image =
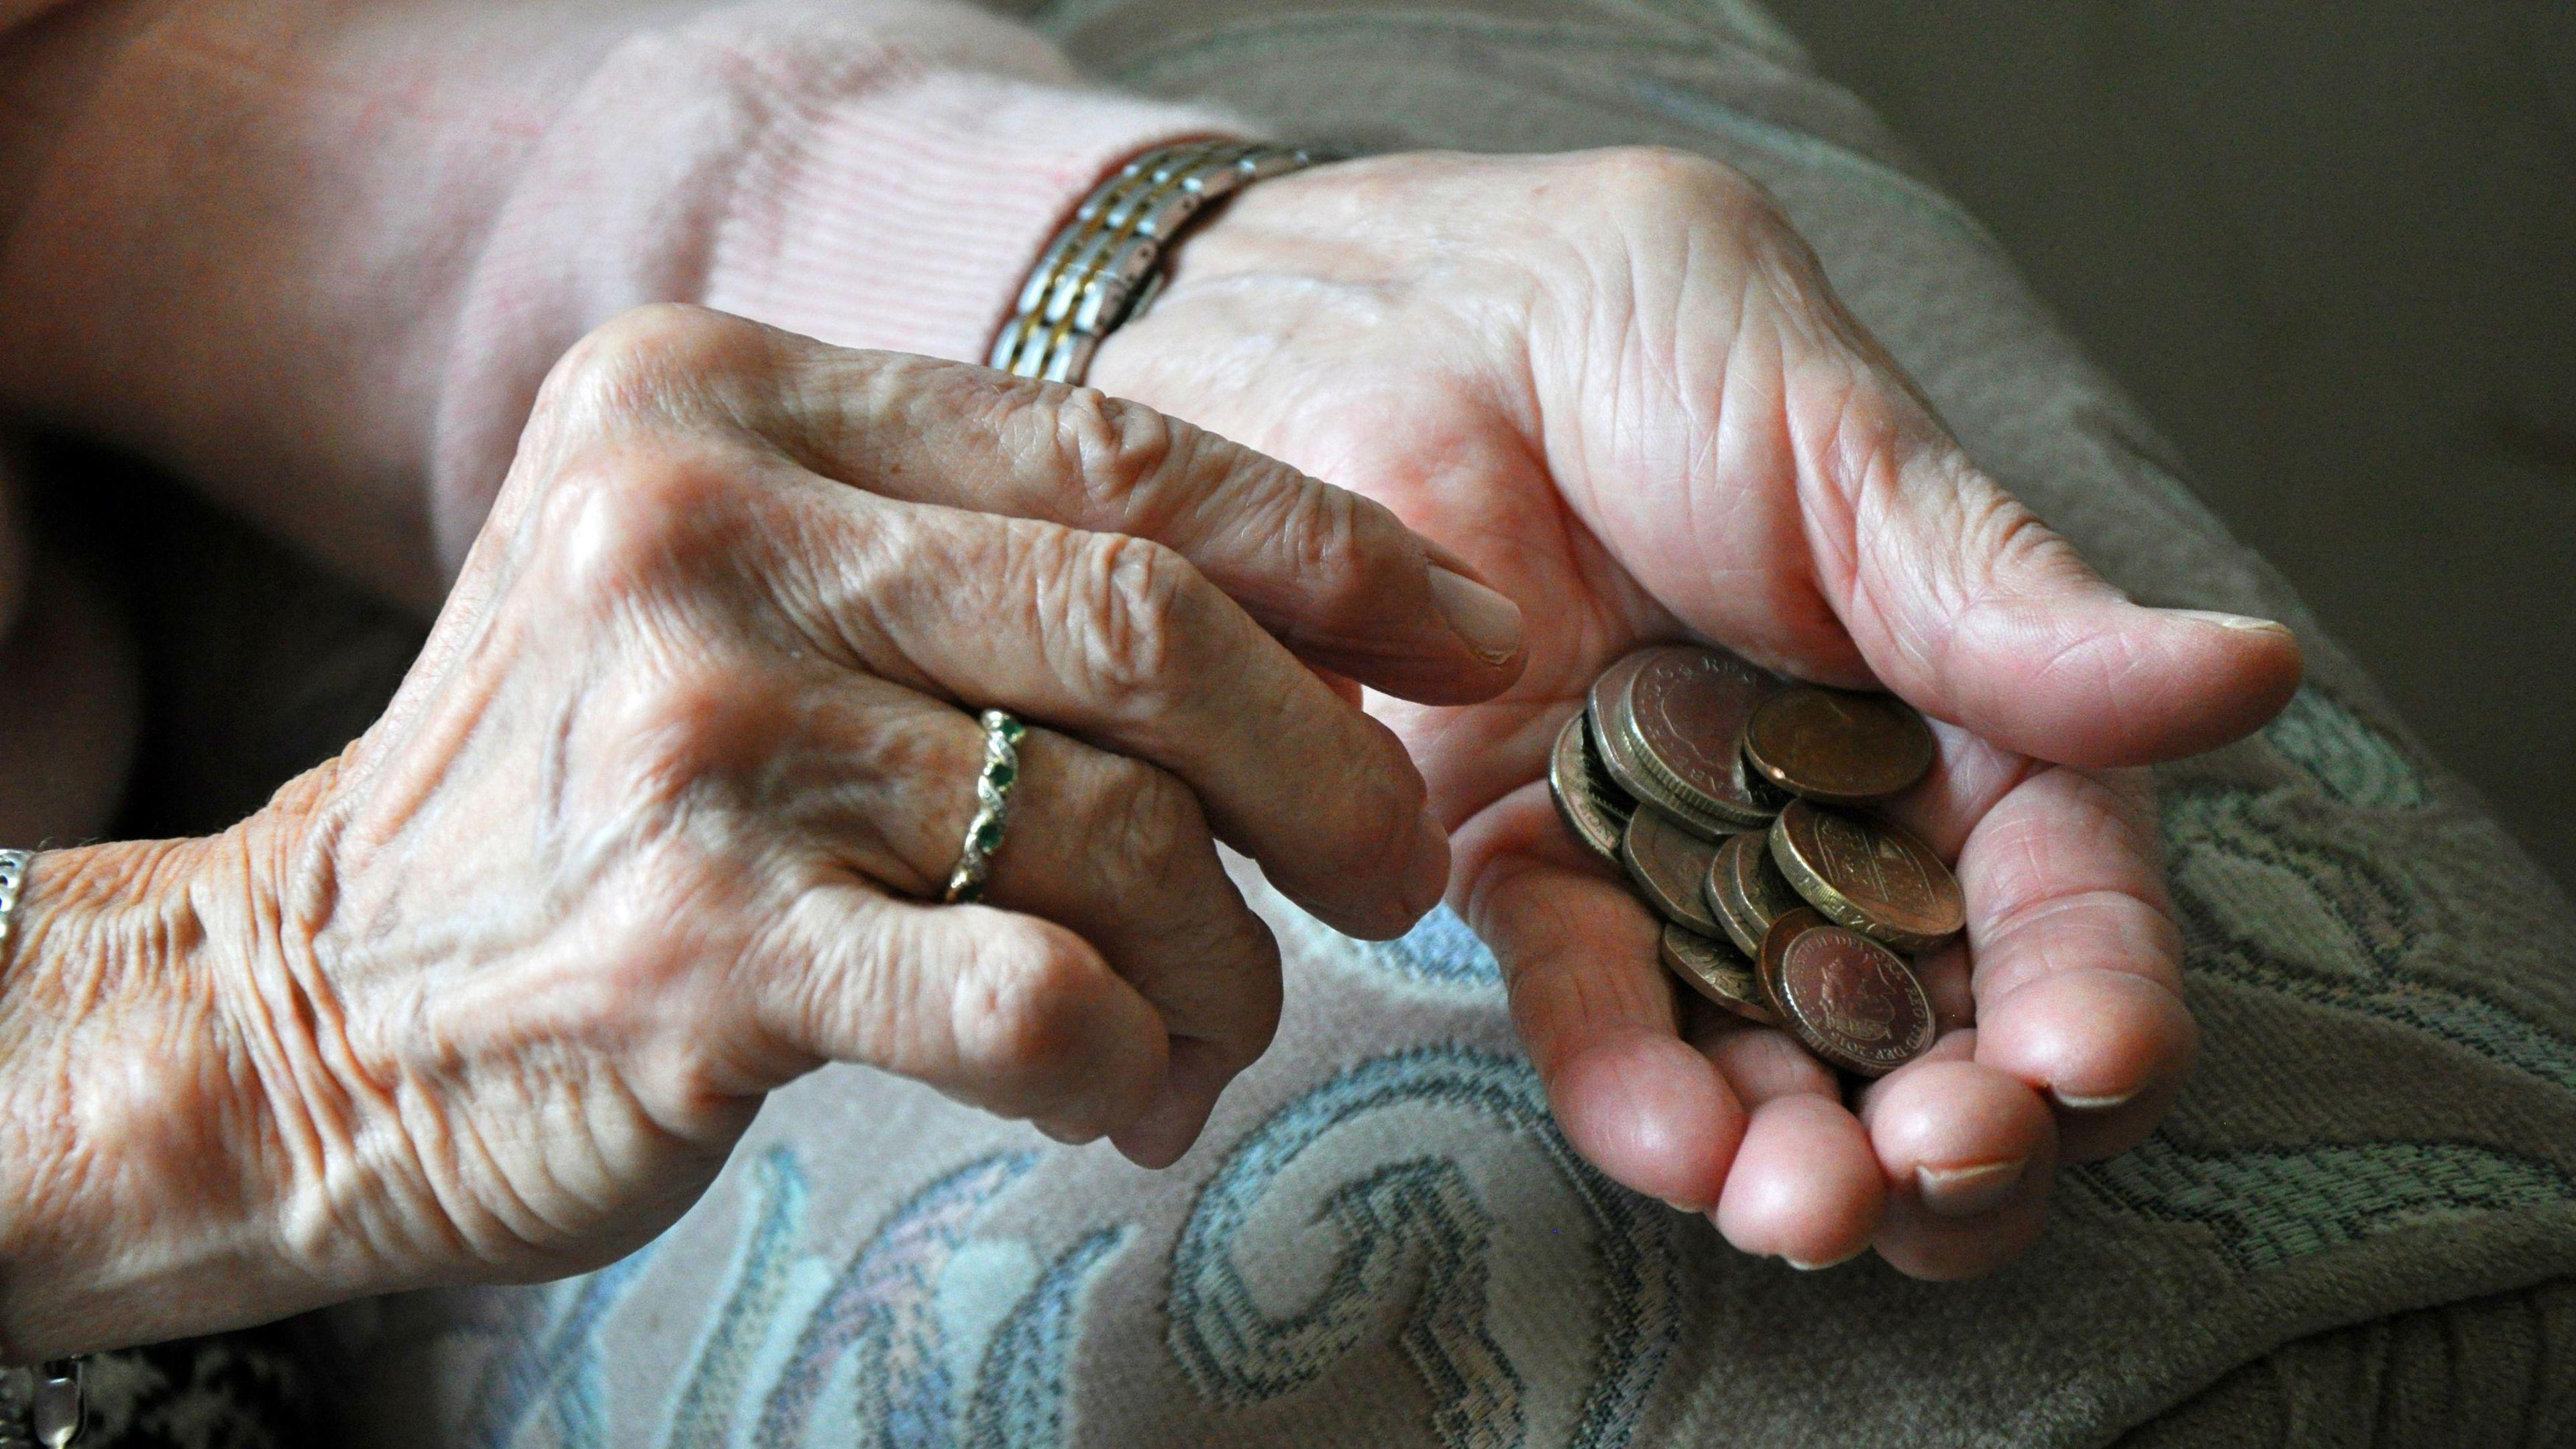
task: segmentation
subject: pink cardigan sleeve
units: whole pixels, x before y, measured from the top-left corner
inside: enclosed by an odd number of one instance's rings
[[[397,594],[428,604],[474,537],[542,375],[571,340],[622,308],[655,300],[698,301],[839,343],[978,360],[1029,262],[1080,194],[1124,157],[1172,138],[1245,129],[1231,116],[1089,89],[1034,35],[950,0],[776,0],[718,7],[687,0],[86,0],[0,37],[0,188],[1,406],[121,441],[177,467],[238,508]]]

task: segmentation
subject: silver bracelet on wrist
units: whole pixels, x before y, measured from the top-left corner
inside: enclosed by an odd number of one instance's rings
[[[0,1367],[0,1449],[63,1449],[77,1438],[82,1428],[84,1405],[81,1358],[49,1360],[38,1366]],[[0,850],[0,974],[10,966],[8,949],[15,914],[35,857],[28,851]]]
[[[1129,162],[1090,194],[1040,257],[994,345],[987,365],[1023,377],[1079,384],[1101,339],[1147,303],[1162,280],[1161,262],[1174,237],[1209,205],[1251,183],[1336,158],[1329,152],[1241,141],[1199,141],[1158,148]]]

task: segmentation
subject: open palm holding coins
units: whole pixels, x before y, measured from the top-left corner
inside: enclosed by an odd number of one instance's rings
[[[1909,832],[1857,810],[1916,784],[1932,767],[1936,743],[1924,718],[1896,698],[1785,681],[1719,649],[1657,645],[1619,659],[1593,683],[1586,708],[1566,723],[1551,754],[1550,791],[1571,833],[1622,871],[1663,921],[1660,958],[1684,983],[1728,1011],[1787,1031],[1816,1059],[1853,1076],[1880,1077],[1930,1050],[1936,1032],[1933,1006],[1907,957],[1936,951],[1958,937],[1966,919],[1963,889],[1939,855]]]

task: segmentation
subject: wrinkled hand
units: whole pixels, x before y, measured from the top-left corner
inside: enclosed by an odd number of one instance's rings
[[[505,488],[419,661],[381,722],[227,838],[175,847],[111,884],[76,851],[43,858],[27,956],[0,1004],[16,1084],[58,1077],[75,1108],[11,1101],[10,1123],[87,1114],[55,1159],[0,1168],[30,1210],[0,1215],[13,1268],[7,1325],[22,1348],[202,1329],[419,1281],[556,1275],[610,1259],[669,1224],[710,1181],[766,1093],[826,1061],[867,1063],[1075,1141],[1106,1135],[1139,1162],[1168,1163],[1195,1138],[1220,1089],[1267,1045],[1280,1004],[1277,948],[1220,866],[1220,839],[1258,859],[1282,890],[1354,933],[1400,933],[1440,898],[1448,844],[1399,741],[1315,671],[1437,700],[1486,697],[1511,682],[1516,649],[1478,651],[1446,620],[1481,588],[1444,572],[1387,510],[1135,404],[917,358],[837,351],[705,311],[657,308],[611,323],[556,368]],[[146,877],[185,882],[187,935],[251,945],[119,973],[77,941],[84,897],[141,901]],[[934,905],[973,812],[986,706],[1029,721],[1009,826],[981,906]],[[130,1268],[113,1291],[79,1274],[106,1259]],[[226,859],[252,863],[238,899],[218,889]]]
[[[2277,624],[2132,605],[1966,457],[1830,293],[1814,257],[1758,189],[1728,169],[1673,152],[1623,151],[1526,160],[1411,154],[1337,165],[1256,185],[1186,243],[1163,296],[1101,349],[1090,379],[1383,501],[1529,610],[1529,666],[1508,696],[1461,709],[1385,704],[1456,836],[1451,898],[1502,961],[1518,1026],[1570,1141],[1616,1180],[1712,1218],[1737,1247],[1816,1266],[1873,1246],[1905,1272],[1937,1278],[1991,1270],[2038,1232],[2055,1164],[2134,1145],[2162,1112],[2195,1051],[2143,764],[2204,750],[2249,732],[2282,706],[2300,674],[2296,641]],[[1808,680],[1890,688],[1940,720],[1941,763],[1893,812],[1956,861],[1970,903],[1968,941],[1926,969],[1946,1030],[1930,1056],[1851,1096],[1785,1038],[1682,1000],[1658,964],[1649,914],[1563,834],[1544,792],[1547,746],[1598,670],[1633,645],[1696,635]]]

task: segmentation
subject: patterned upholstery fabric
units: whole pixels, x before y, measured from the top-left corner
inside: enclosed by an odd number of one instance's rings
[[[392,1446],[1195,1445],[1569,1446],[1898,1444],[2241,1444],[2576,1442],[2576,916],[2461,788],[2429,763],[2273,574],[2222,535],[2149,425],[2069,348],[1977,225],[1917,176],[1857,102],[1811,75],[1790,41],[1745,4],[1667,0],[1516,0],[1464,8],[1223,0],[1069,0],[1033,14],[1112,80],[1155,92],[1220,97],[1300,135],[1515,151],[1652,140],[1717,155],[1772,186],[1816,243],[1852,307],[1919,378],[1971,450],[2141,598],[2290,617],[2312,643],[2313,683],[2260,739],[2163,772],[2166,828],[2206,1059],[2168,1123],[2140,1150],[2062,1175],[2052,1230],[2024,1261],[1975,1285],[1913,1284],[1866,1259],[1817,1275],[1732,1255],[1703,1223],[1611,1187],[1567,1151],[1512,1040],[1492,959],[1445,911],[1391,946],[1338,938],[1246,880],[1288,948],[1289,1005],[1278,1047],[1230,1093],[1200,1150],[1168,1173],[1138,1172],[1104,1149],[1068,1150],[880,1076],[832,1069],[778,1096],[713,1194],[662,1240],[611,1269],[550,1287],[425,1293],[338,1310],[323,1323],[352,1443]]]

